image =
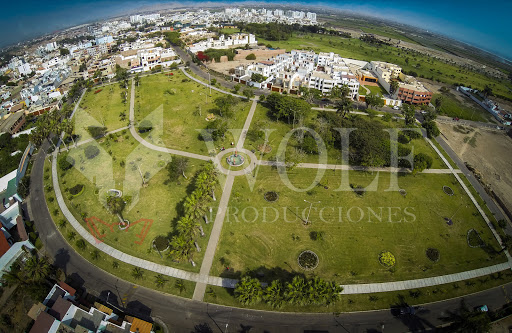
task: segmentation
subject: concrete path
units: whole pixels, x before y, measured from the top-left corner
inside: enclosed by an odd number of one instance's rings
[[[221,89],[213,86],[202,81],[194,77],[188,73],[184,67],[180,67],[181,71],[190,79],[207,87],[217,91],[224,94],[232,95],[232,96],[244,99],[246,99],[246,97],[241,95],[235,94]]]
[[[245,140],[253,118],[256,109],[257,103],[256,99],[255,101],[254,99],[247,117],[241,134],[236,147],[239,151],[243,148]]]
[[[194,291],[193,300],[203,301],[206,286],[209,282],[209,274],[220,237],[222,228],[234,181],[234,175],[228,175],[226,179],[215,220],[214,225],[212,229],[207,247],[202,263],[199,275],[199,280]]]

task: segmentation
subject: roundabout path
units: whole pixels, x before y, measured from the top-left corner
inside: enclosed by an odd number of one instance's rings
[[[220,236],[235,176],[238,172],[228,172],[220,201],[218,210],[203,261],[201,266],[200,273],[194,273],[155,263],[126,254],[110,246],[95,239],[75,218],[67,207],[62,196],[58,179],[57,166],[58,149],[53,153],[52,168],[52,180],[58,204],[65,217],[76,230],[78,234],[93,246],[112,257],[129,264],[151,271],[173,277],[197,282],[193,297],[194,300],[202,301],[207,285],[212,285],[230,288],[234,288],[238,280],[210,276],[209,275],[216,249]],[[405,290],[456,282],[486,275],[512,268],[509,262],[473,270],[429,278],[393,282],[347,285],[342,285],[343,289],[342,294],[359,294]],[[134,114],[135,92],[134,82],[132,79],[132,85],[130,107],[130,131],[136,140],[150,149],[203,160],[219,160],[211,157],[156,146],[144,140],[136,131],[134,125]],[[256,106],[257,100],[253,100],[252,106],[236,147],[242,149]],[[458,176],[458,170],[454,170],[434,145],[434,150],[441,156],[449,168],[449,172],[454,174],[484,217],[485,221],[489,224],[489,221],[472,195]],[[303,167],[317,168],[324,167],[342,168],[347,166],[303,164]],[[261,165],[267,165],[267,161],[254,161]],[[442,168],[438,173],[447,173]],[[200,80],[195,80],[203,84]]]

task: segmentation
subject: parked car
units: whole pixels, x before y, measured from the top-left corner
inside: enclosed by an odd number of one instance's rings
[[[459,118],[458,117],[454,117],[453,120],[458,121],[459,121]]]
[[[399,110],[400,108],[397,106],[393,106],[394,111],[395,110]]]
[[[475,307],[475,311],[483,312],[487,312],[489,311],[487,305],[481,305],[483,306],[479,306]]]
[[[400,310],[400,315],[414,315],[416,313],[416,309],[413,307],[410,306],[406,307],[401,307]]]

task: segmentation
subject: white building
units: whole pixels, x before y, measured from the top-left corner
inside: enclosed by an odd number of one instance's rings
[[[190,46],[189,49],[192,53],[202,52],[208,49],[224,49],[233,48],[239,46],[252,45],[256,45],[257,41],[254,35],[250,34],[235,34],[226,38],[222,35],[217,39],[209,38],[205,41],[201,41]]]
[[[30,64],[26,63],[25,63],[20,66],[18,66],[18,71],[20,75],[27,75],[31,73],[32,71]]]

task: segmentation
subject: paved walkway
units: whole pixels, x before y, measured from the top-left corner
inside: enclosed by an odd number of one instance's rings
[[[184,67],[180,67],[181,71],[189,78],[194,81],[212,89],[224,94],[233,95],[231,96],[238,97],[244,99],[247,97],[240,95],[230,92],[226,91],[206,83],[194,77],[188,73]]]
[[[257,105],[257,100],[253,100],[251,107],[245,122],[244,125],[242,132],[240,135],[236,148],[240,150],[243,148],[245,140],[253,118]]]

